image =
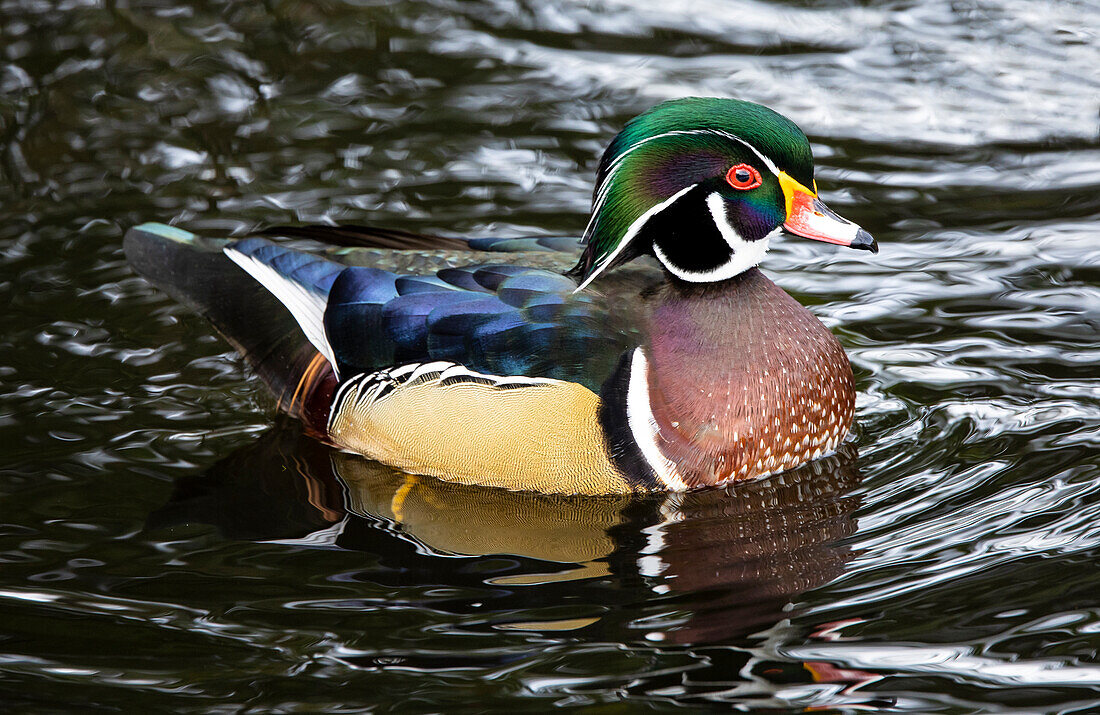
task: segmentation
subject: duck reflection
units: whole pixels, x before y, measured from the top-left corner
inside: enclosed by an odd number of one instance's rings
[[[194,522],[212,524],[227,538],[359,550],[374,554],[382,565],[362,577],[383,584],[441,584],[494,589],[494,606],[529,608],[588,599],[596,616],[496,625],[501,628],[524,630],[591,630],[616,639],[687,643],[716,642],[758,631],[789,615],[783,611],[793,596],[838,577],[852,553],[839,542],[854,531],[858,498],[847,493],[859,480],[853,448],[773,478],[693,493],[638,497],[589,497],[536,494],[461,485],[413,475],[326,446],[289,424],[282,425],[202,473],[179,481],[169,502],[149,518],[150,529]],[[471,568],[470,559],[453,557],[495,557]],[[465,612],[472,604],[453,603],[454,611]]]

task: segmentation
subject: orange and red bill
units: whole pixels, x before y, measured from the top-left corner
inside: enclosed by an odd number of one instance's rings
[[[856,224],[841,217],[826,206],[818,197],[816,191],[809,189],[784,172],[780,172],[779,179],[786,200],[787,219],[782,226],[790,233],[801,237],[878,253],[877,244],[871,234]]]

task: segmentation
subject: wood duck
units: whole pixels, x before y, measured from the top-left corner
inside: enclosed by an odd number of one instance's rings
[[[598,167],[591,217],[582,238],[454,239],[361,227],[304,227],[273,229],[246,239],[208,239],[164,224],[145,224],[128,231],[125,251],[137,270],[178,299],[205,314],[274,391],[281,407],[323,440],[407,472],[468,484],[562,494],[608,494],[686,490],[773,475],[834,452],[849,433],[855,408],[851,367],[839,342],[811,313],[757,270],[772,241],[782,233],[877,252],[872,235],[829,210],[817,196],[810,143],[796,124],[764,106],[732,99],[689,98],[666,102],[635,118],[612,140]],[[266,235],[315,239],[317,250],[299,251]]]

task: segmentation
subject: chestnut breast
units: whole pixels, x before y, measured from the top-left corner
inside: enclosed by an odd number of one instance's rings
[[[850,364],[838,340],[812,313],[754,268],[731,280],[707,285],[680,283],[669,285],[657,297],[651,314],[648,383],[658,447],[677,468],[688,487],[754,478],[793,468],[836,449],[850,429],[854,411],[854,387]]]

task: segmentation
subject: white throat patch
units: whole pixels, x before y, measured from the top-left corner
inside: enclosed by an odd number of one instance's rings
[[[708,195],[706,200],[713,222],[732,252],[732,256],[727,263],[706,271],[690,271],[675,265],[661,249],[659,245],[654,244],[654,252],[663,265],[674,275],[683,280],[697,283],[722,281],[736,276],[760,264],[763,260],[770,246],[770,239],[782,231],[781,226],[759,240],[745,241],[727,219],[724,200],[717,192]]]

